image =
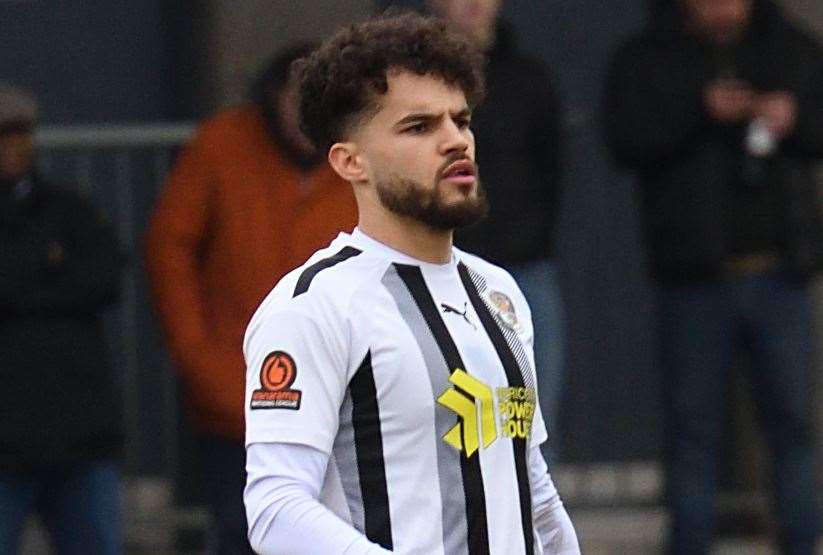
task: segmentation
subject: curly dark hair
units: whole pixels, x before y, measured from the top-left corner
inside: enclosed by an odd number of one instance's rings
[[[448,30],[442,21],[412,12],[398,13],[390,13],[344,28],[328,39],[310,55],[295,62],[293,68],[300,80],[300,115],[303,132],[322,150],[327,150],[335,142],[342,139],[350,128],[379,108],[379,97],[388,91],[387,70],[398,68],[422,75],[430,74],[462,89],[471,108],[476,107],[484,97],[483,56],[463,38]]]

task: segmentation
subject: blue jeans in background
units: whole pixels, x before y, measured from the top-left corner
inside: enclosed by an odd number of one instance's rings
[[[543,444],[543,453],[548,463],[557,458],[559,451],[557,439],[557,424],[565,377],[565,354],[566,326],[562,300],[555,265],[548,259],[536,262],[508,268],[527,300],[531,309],[534,328],[534,350],[539,399],[542,414],[546,424],[549,440]]]
[[[116,463],[105,461],[80,464],[66,468],[34,472],[0,472],[0,553],[11,555],[18,553],[22,534],[28,516],[37,513],[49,534],[57,555],[118,555],[123,553],[121,530],[120,491],[120,477]]]
[[[673,554],[701,555],[710,553],[713,532],[719,453],[726,423],[730,370],[742,348],[751,356],[748,379],[771,456],[771,475],[782,553],[812,555],[819,521],[816,484],[812,402],[812,301],[809,287],[777,272],[743,275],[705,284],[660,287],[660,334],[668,423],[667,492],[672,521],[670,547]]]

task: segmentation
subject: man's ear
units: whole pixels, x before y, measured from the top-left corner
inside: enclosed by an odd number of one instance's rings
[[[331,166],[340,177],[347,181],[352,183],[364,180],[366,176],[365,170],[362,158],[359,154],[355,143],[350,142],[336,143],[329,149],[328,160]]]

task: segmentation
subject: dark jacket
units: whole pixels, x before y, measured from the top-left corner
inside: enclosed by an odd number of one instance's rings
[[[475,136],[480,179],[486,189],[490,203],[490,215],[478,224],[457,233],[456,245],[502,265],[522,264],[546,258],[552,254],[552,236],[555,225],[560,189],[560,114],[549,73],[539,60],[519,53],[505,27],[501,27],[494,47],[489,54],[487,73],[487,96],[485,102],[474,112],[472,126]]]
[[[106,351],[99,315],[101,310],[115,300],[118,292],[121,257],[113,232],[83,199],[70,192],[53,188],[36,179],[11,190],[0,190],[0,384],[0,470],[49,468],[115,454],[121,443],[120,399]]]
[[[734,183],[739,183],[745,162],[744,125],[724,126],[710,120],[703,107],[703,90],[706,83],[719,75],[716,53],[686,32],[675,0],[654,2],[653,15],[645,31],[622,44],[612,61],[607,85],[604,116],[608,143],[618,163],[637,173],[651,266],[655,277],[664,282],[710,279],[720,276],[722,265],[732,251],[728,218]],[[775,156],[768,162],[768,180],[779,190],[776,212],[779,216],[781,251],[790,269],[800,276],[810,276],[823,261],[823,243],[812,166],[823,154],[823,52],[811,38],[788,23],[772,1],[756,0],[750,30],[731,56],[734,74],[761,91],[789,90],[800,100],[798,122],[794,134],[781,143]]]

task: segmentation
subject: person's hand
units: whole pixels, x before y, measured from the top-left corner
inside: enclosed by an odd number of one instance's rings
[[[55,241],[50,243],[48,249],[47,254],[47,258],[49,266],[53,267],[57,267],[61,265],[65,259],[66,255],[62,245]]]
[[[796,98],[792,93],[783,91],[758,94],[753,103],[753,117],[762,121],[772,134],[779,138],[784,138],[792,133],[796,125],[798,108]]]
[[[733,79],[718,79],[709,83],[704,90],[704,103],[709,116],[717,122],[729,124],[741,122],[750,118],[752,112],[755,93],[746,82]]]

